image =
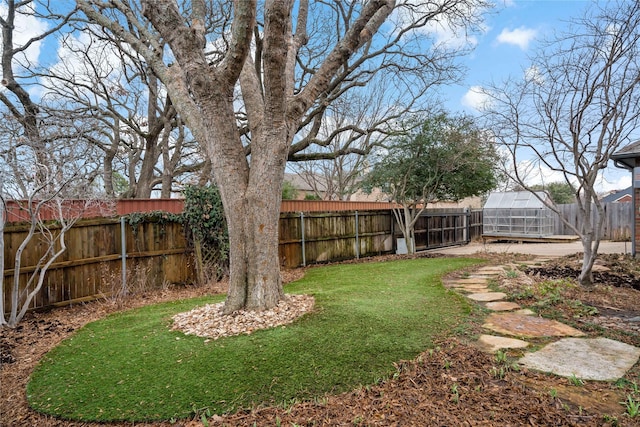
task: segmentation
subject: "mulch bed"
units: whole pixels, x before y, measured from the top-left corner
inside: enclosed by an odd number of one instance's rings
[[[620,402],[626,399],[626,391],[608,383],[588,382],[582,386],[574,386],[567,379],[516,368],[511,362],[520,354],[509,351],[509,362],[498,361],[494,356],[480,352],[466,336],[444,338],[435,350],[427,351],[415,360],[398,362],[395,376],[374,385],[364,386],[345,394],[327,396],[314,402],[297,403],[288,408],[274,407],[257,408],[225,416],[214,416],[208,419],[208,425],[247,426],[348,426],[360,425],[377,426],[565,426],[640,425],[640,420],[629,418]],[[0,345],[2,399],[0,403],[0,426],[102,426],[106,424],[71,422],[44,416],[28,409],[25,390],[29,375],[42,356],[81,326],[115,311],[165,301],[224,291],[224,282],[215,287],[201,288],[175,288],[143,294],[126,300],[105,300],[44,312],[31,312],[15,330],[3,330]],[[587,301],[613,311],[631,314],[640,309],[640,292],[631,286],[618,286],[600,277],[601,281],[592,293],[574,288],[571,298]],[[621,321],[610,328],[598,329],[587,319],[573,319],[570,305],[566,309],[560,304],[554,307],[555,316],[564,316],[591,336],[606,333],[629,343],[638,343],[638,336]],[[609,274],[626,274],[632,276],[638,271],[638,263],[620,259],[603,259],[602,263],[628,266],[612,268]],[[574,265],[576,259],[568,258],[549,265],[549,271],[538,267],[535,280],[543,280],[553,277],[552,271]],[[203,424],[197,419],[166,423],[136,423],[135,426],[198,426]],[[302,269],[284,272],[286,282],[299,277],[304,273]],[[637,365],[625,378],[638,384],[640,371]],[[471,335],[480,331],[479,324],[468,325]],[[132,423],[114,423],[107,425],[128,426]],[[571,274],[566,270],[562,270],[562,275]]]

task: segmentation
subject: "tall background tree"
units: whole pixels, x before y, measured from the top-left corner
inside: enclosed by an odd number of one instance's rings
[[[10,0],[0,8],[1,49],[2,85],[5,89],[0,92],[0,114],[2,118],[2,125],[0,152],[0,167],[5,183],[12,183],[1,188],[5,191],[12,190],[11,197],[28,197],[36,187],[41,192],[71,194],[81,192],[90,186],[94,176],[91,164],[76,155],[81,152],[90,157],[92,152],[81,147],[87,127],[60,113],[62,104],[56,99],[50,100],[35,95],[38,91],[33,89],[37,82],[37,70],[39,66],[39,53],[42,43],[58,34],[67,24],[74,11],[70,9],[63,13],[52,9],[47,2],[25,1],[18,2]],[[84,172],[81,176],[75,175],[79,169],[75,161],[83,163]],[[66,182],[65,189],[55,187],[58,182]],[[73,182],[67,181],[69,169],[74,176]],[[52,175],[57,175],[61,179],[51,180]],[[31,160],[23,163],[22,155]]]
[[[389,201],[394,202],[400,206],[393,208],[395,217],[405,239],[409,253],[415,253],[414,234],[414,225],[429,203],[440,201],[457,201],[466,197],[481,195],[497,187],[499,174],[498,167],[499,157],[487,133],[481,130],[471,118],[462,116],[449,116],[443,113],[426,119],[417,127],[412,129],[405,135],[390,139],[389,144],[382,150],[378,160],[365,178],[363,185],[368,192],[378,189],[388,196]]]
[[[95,153],[87,143],[86,135],[92,131],[88,122],[76,118],[65,110],[65,101],[55,97],[49,98],[33,88],[38,87],[39,51],[41,44],[60,33],[75,11],[67,10],[64,14],[54,11],[48,2],[25,1],[17,2],[9,0],[0,9],[0,26],[2,30],[2,83],[5,88],[0,94],[0,195],[2,210],[0,232],[0,240],[4,241],[3,235],[7,199],[19,199],[28,227],[26,237],[20,242],[14,260],[4,260],[4,250],[0,252],[0,265],[5,266],[11,263],[14,270],[19,272],[23,260],[21,255],[30,242],[37,239],[40,251],[34,268],[29,271],[26,283],[22,283],[21,274],[16,274],[12,283],[5,287],[4,275],[0,276],[0,325],[16,326],[30,306],[32,301],[42,288],[47,270],[66,250],[65,234],[86,208],[92,204],[92,188],[97,169],[93,157]],[[47,209],[58,224],[42,220],[40,213]],[[87,201],[73,206],[64,204],[64,199],[83,198]],[[10,302],[10,310],[5,309],[5,302]]]
[[[584,256],[579,282],[589,288],[593,283],[591,270],[598,251],[604,220],[604,210],[595,188],[603,170],[607,167],[611,154],[631,140],[640,122],[640,3],[620,0],[603,3],[594,3],[581,18],[572,20],[564,32],[542,43],[523,79],[512,79],[503,84],[491,86],[486,92],[490,101],[486,103],[486,126],[494,132],[496,140],[509,153],[510,167],[505,170],[517,184],[530,191],[538,183],[528,180],[527,171],[543,171],[539,176],[551,173],[560,174],[573,189],[580,219],[577,225],[560,219],[581,238]],[[550,208],[557,212],[556,207],[550,204]]]
[[[40,78],[49,96],[65,100],[65,109],[68,114],[92,122],[93,132],[87,136],[88,142],[101,154],[102,173],[100,183],[108,197],[133,198],[150,198],[154,190],[162,197],[167,198],[181,188],[180,184],[188,180],[198,181],[198,174],[204,167],[204,157],[185,125],[173,107],[164,87],[143,59],[119,40],[97,26],[87,26],[82,22],[75,22],[75,26],[81,26],[82,31],[70,32],[61,37],[56,65],[41,71]],[[126,178],[127,185],[118,192],[114,181],[120,177]]]
[[[322,121],[329,105],[353,89],[365,85],[382,70],[396,70],[394,83],[415,95],[423,94],[434,85],[455,79],[457,69],[450,64],[462,50],[435,43],[428,26],[434,24],[470,31],[478,24],[482,11],[488,4],[480,0],[406,1],[383,0],[322,2],[269,0],[259,4],[254,0],[237,0],[232,2],[195,0],[185,3],[169,0],[146,0],[136,3],[77,0],[78,6],[90,20],[126,43],[142,57],[165,87],[175,109],[188,126],[197,141],[203,145],[212,164],[213,175],[221,193],[230,236],[230,285],[225,307],[227,314],[241,308],[260,310],[275,306],[283,296],[278,257],[278,217],[286,161],[314,143],[313,132]],[[322,31],[327,22],[336,23],[331,32]]]
[[[546,191],[551,199],[556,205],[561,204],[571,204],[575,202],[575,194],[576,190],[572,185],[565,182],[552,182],[545,184],[539,184],[530,186],[530,189],[536,191]]]

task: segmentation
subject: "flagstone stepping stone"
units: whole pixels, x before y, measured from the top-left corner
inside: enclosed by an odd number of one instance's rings
[[[500,300],[506,298],[506,294],[501,292],[487,292],[483,293],[474,293],[466,296],[468,298],[480,302],[488,302]]]
[[[483,278],[465,278],[461,279],[457,279],[455,283],[463,285],[467,285],[479,284],[486,285],[487,283],[487,279]]]
[[[478,286],[472,285],[474,286],[467,286],[455,288],[458,290],[467,291],[465,292],[474,293],[485,293],[492,292],[491,289],[490,289],[485,286]]]
[[[584,336],[584,333],[574,328],[560,322],[535,316],[525,315],[517,313],[493,313],[488,316],[483,327],[492,331],[502,334],[528,338],[541,337]]]
[[[478,341],[479,346],[483,349],[489,352],[494,353],[501,349],[523,348],[527,347],[529,343],[525,341],[513,338],[491,335],[481,335]]]
[[[477,270],[476,271],[477,274],[487,274],[485,273],[494,274],[501,273],[505,271],[503,266],[485,266],[487,267],[482,267]]]
[[[487,284],[486,283],[482,284],[461,284],[458,283],[453,285],[453,287],[457,288],[466,289],[485,289],[487,288]]]
[[[514,312],[514,313],[527,316],[535,315],[536,313],[533,311],[529,309],[522,309]]]
[[[479,281],[483,281],[480,283],[484,283],[495,282],[498,276],[483,276],[481,277],[473,277],[473,279],[475,279]]]
[[[458,288],[459,291],[463,291],[468,293],[468,294],[487,293],[492,292],[492,290],[488,288],[484,287],[486,288],[478,288],[470,289],[462,288]]]
[[[560,376],[569,377],[574,376],[585,380],[608,381],[614,381],[622,377],[640,359],[640,348],[606,338],[587,339],[583,338],[565,338],[550,344],[538,351],[527,354],[518,362],[528,368],[553,373]]]
[[[489,302],[485,304],[486,308],[495,311],[510,311],[515,310],[520,308],[522,307],[518,304],[513,302],[501,301],[496,301],[492,302]]]

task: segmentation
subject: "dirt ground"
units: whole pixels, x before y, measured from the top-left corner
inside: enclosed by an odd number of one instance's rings
[[[617,384],[594,382],[576,384],[568,379],[525,370],[514,363],[523,352],[510,350],[502,358],[480,352],[473,341],[481,331],[483,313],[477,312],[462,332],[441,339],[436,349],[427,351],[414,360],[397,362],[397,373],[387,380],[340,395],[330,395],[312,402],[301,402],[286,408],[272,407],[256,408],[235,414],[209,417],[207,425],[246,426],[356,426],[521,426],[627,426],[640,425],[640,415],[632,419],[626,412],[625,402],[629,396],[639,402],[640,368],[639,363]],[[623,255],[602,255],[598,260],[595,289],[587,291],[563,279],[576,278],[580,260],[578,256],[570,256],[531,267],[520,265],[519,260],[530,259],[531,255],[477,253],[495,263],[512,262],[518,274],[506,275],[499,280],[500,286],[516,299],[520,305],[534,307],[538,312],[581,329],[589,336],[604,336],[640,347],[640,261]],[[0,345],[1,426],[96,426],[105,424],[69,422],[44,416],[28,409],[25,390],[29,375],[42,356],[81,326],[115,311],[163,301],[225,291],[224,282],[213,286],[198,288],[174,288],[142,294],[126,300],[105,300],[39,313],[30,313],[15,330],[3,330]],[[137,426],[199,426],[203,423],[195,417],[173,423],[136,423]],[[303,276],[304,269],[283,271],[285,282]],[[398,258],[397,255],[360,260],[364,262]],[[130,423],[114,423],[113,426],[130,426]]]

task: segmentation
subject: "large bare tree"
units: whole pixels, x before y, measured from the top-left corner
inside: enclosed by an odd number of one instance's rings
[[[487,126],[510,155],[510,167],[506,171],[519,186],[532,191],[535,184],[546,184],[531,181],[530,174],[539,171],[551,171],[561,174],[568,185],[574,188],[579,217],[578,225],[573,225],[560,216],[565,224],[581,238],[584,254],[579,281],[583,286],[592,287],[592,267],[598,251],[604,219],[604,209],[596,191],[596,185],[612,154],[622,145],[628,143],[640,124],[640,3],[621,0],[600,5],[594,4],[582,17],[572,20],[565,31],[542,43],[523,79],[512,79],[503,84],[494,85],[484,92],[489,98],[486,107]],[[553,204],[547,204],[550,208],[559,213]]]
[[[154,190],[160,190],[161,197],[170,197],[176,183],[198,172],[203,167],[203,157],[172,104],[162,84],[140,57],[125,44],[100,28],[80,21],[82,32],[70,32],[60,39],[59,55],[54,66],[42,70],[39,76],[48,96],[64,100],[67,114],[92,123],[93,132],[84,136],[89,142],[103,152],[101,163],[103,173],[101,182],[108,197],[132,198],[149,198]],[[127,188],[118,192],[114,187],[114,181],[118,175],[127,179]]]
[[[435,44],[418,43],[428,25],[434,22],[460,28],[474,23],[480,17],[478,8],[485,6],[483,0],[452,0],[401,2],[390,0],[311,2],[307,0],[236,0],[232,2],[194,0],[186,3],[169,0],[113,1],[77,0],[77,5],[91,20],[127,43],[146,60],[156,76],[165,84],[173,105],[199,142],[205,146],[224,205],[230,236],[230,285],[225,307],[227,313],[242,308],[260,310],[275,306],[283,297],[278,258],[278,217],[286,160],[313,142],[313,138],[294,139],[299,130],[319,125],[327,105],[353,87],[364,85],[375,71],[393,66],[399,74],[412,63],[437,64],[439,59],[450,61],[454,56]],[[326,16],[340,16],[336,30],[329,33],[314,30],[314,24]],[[416,73],[411,76],[416,91],[424,90],[423,76]],[[241,97],[241,117],[236,114],[235,94]],[[436,78],[446,79],[448,68],[433,73]],[[315,56],[313,46],[329,46]]]
[[[45,181],[49,170],[39,170],[47,167],[47,143],[49,139],[43,119],[46,115],[44,111],[44,105],[30,93],[29,88],[33,83],[34,77],[32,70],[37,67],[39,48],[41,43],[59,31],[67,22],[73,11],[63,14],[53,11],[47,2],[8,0],[1,10],[0,22],[2,50],[0,59],[2,70],[2,85],[5,90],[0,91],[0,104],[6,120],[14,122],[19,134],[11,133],[11,137],[20,136],[20,145],[27,145],[35,152],[37,161],[35,165],[34,180]],[[47,22],[40,28],[21,28],[35,22]]]

